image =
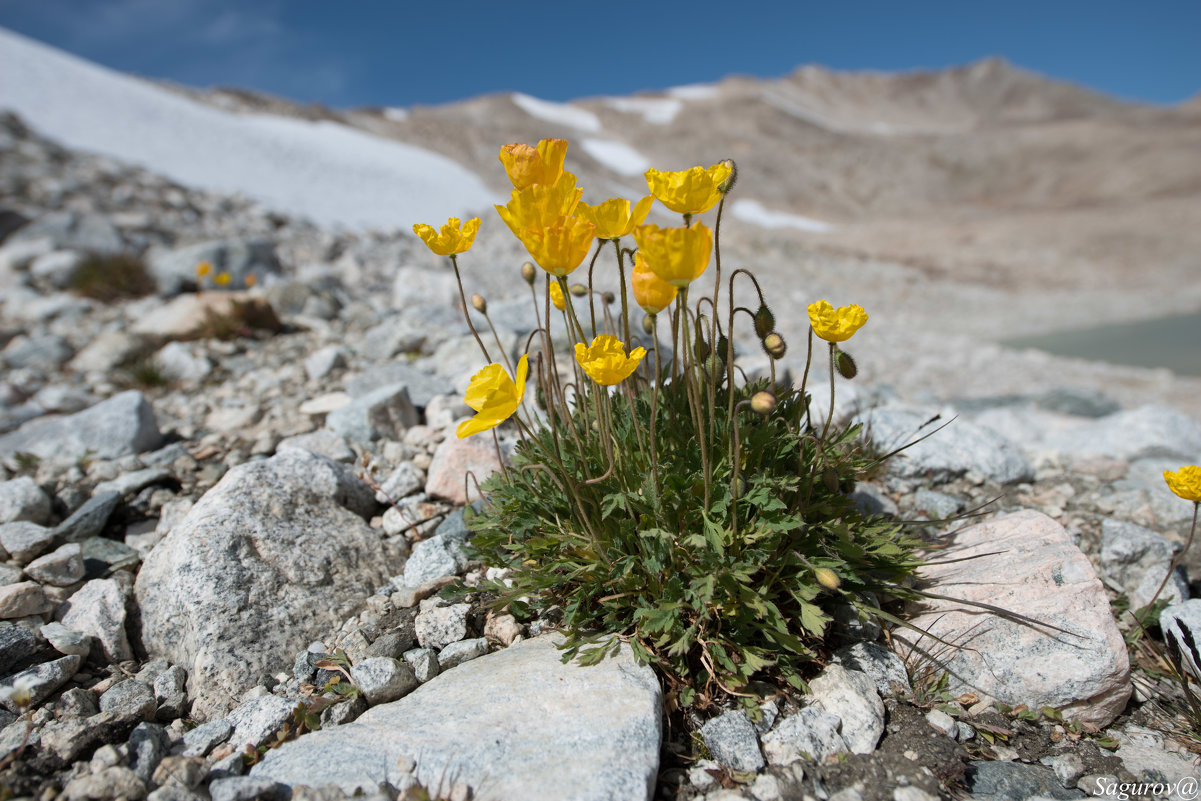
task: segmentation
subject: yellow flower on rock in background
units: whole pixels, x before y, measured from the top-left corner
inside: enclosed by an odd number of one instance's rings
[[[556,225],[527,229],[517,234],[532,258],[544,270],[557,277],[564,277],[579,267],[588,254],[595,239],[594,226],[589,222],[577,217],[568,217]]]
[[[712,231],[698,222],[690,227],[662,228],[653,224],[637,227],[634,231],[634,238],[647,266],[662,280],[678,288],[682,288],[698,278],[706,270],[712,251]]]
[[[421,238],[433,253],[442,256],[448,256],[465,252],[471,248],[481,223],[479,218],[473,218],[462,224],[458,217],[451,217],[446,224],[442,226],[440,231],[428,224],[414,224],[413,229],[414,233]]]
[[[554,307],[560,311],[565,311],[566,307],[566,302],[562,290],[557,281],[552,281],[549,288],[550,298]]]
[[[459,439],[494,428],[514,414],[523,399],[528,371],[528,355],[523,355],[518,363],[515,383],[500,364],[490,364],[473,376],[464,397],[464,402],[478,414],[474,417],[459,424],[456,432]]]
[[[513,233],[520,238],[526,230],[544,228],[558,224],[574,214],[583,191],[576,187],[576,177],[565,171],[554,184],[535,184],[520,190],[514,190],[508,203],[504,206],[495,206],[498,213]]]
[[[203,278],[207,276],[212,272],[213,268],[212,264],[207,261],[202,261],[197,264],[195,271],[197,278]]]
[[[730,176],[733,168],[730,163],[722,162],[705,167],[695,166],[687,170],[674,172],[649,169],[644,174],[652,194],[671,210],[683,214],[700,214],[712,208],[722,197],[721,188]]]
[[[214,276],[213,279],[214,283],[219,286],[228,286],[231,282],[231,274],[225,271],[221,271]]]
[[[1164,471],[1163,476],[1170,490],[1175,494],[1183,499],[1195,502],[1201,502],[1201,465],[1181,466],[1178,471]]]
[[[520,190],[536,184],[554,184],[562,174],[568,141],[560,139],[542,139],[536,147],[523,144],[509,144],[502,147],[498,156],[516,190]]]
[[[581,343],[575,344],[575,358],[589,377],[600,385],[609,386],[622,382],[632,374],[646,353],[645,347],[637,347],[626,357],[623,343],[613,335],[603,334],[594,338],[590,346],[586,347]]]
[[[653,203],[655,197],[648,195],[637,202],[632,208],[629,200],[618,198],[610,199],[596,206],[591,206],[582,202],[578,204],[576,214],[587,219],[596,226],[596,236],[601,239],[616,239],[631,234],[635,227],[643,224]]]
[[[644,311],[649,314],[657,314],[672,303],[679,291],[676,287],[659,278],[647,265],[641,251],[636,254],[631,276],[632,293],[635,300]]]
[[[868,320],[868,316],[860,305],[851,305],[835,309],[827,300],[821,300],[808,306],[808,312],[811,324],[818,337],[829,342],[840,342],[850,339]]]

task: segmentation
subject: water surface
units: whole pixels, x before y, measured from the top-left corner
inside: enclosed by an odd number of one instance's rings
[[[1002,344],[1015,348],[1032,348],[1063,356],[1145,367],[1165,367],[1180,375],[1201,376],[1201,312],[1132,323],[1108,325],[1094,328],[1005,340]]]

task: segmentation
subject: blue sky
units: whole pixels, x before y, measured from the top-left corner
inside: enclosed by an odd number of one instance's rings
[[[448,102],[490,92],[519,91],[552,100],[659,89],[681,84],[712,81],[733,73],[776,78],[807,62],[840,69],[905,70],[948,67],[997,54],[1030,69],[1126,98],[1158,103],[1179,102],[1201,91],[1201,0],[822,0],[659,3],[643,0],[528,2],[521,0],[462,0],[449,4],[378,0],[0,0],[0,25],[114,68],[197,86],[240,86],[337,107],[368,105],[399,106]]]

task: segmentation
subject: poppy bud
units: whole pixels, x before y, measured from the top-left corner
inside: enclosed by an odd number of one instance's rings
[[[729,176],[718,187],[718,191],[725,195],[729,193],[733,188],[736,182],[737,176],[737,167],[735,162],[731,159],[724,159],[719,163],[729,166],[730,170]]]
[[[822,471],[822,479],[826,489],[832,493],[835,493],[839,491],[840,480],[838,472],[834,468],[828,467]]]
[[[569,290],[572,295],[578,297],[583,297],[589,292],[586,286],[580,283],[570,285]]]
[[[645,333],[649,335],[654,335],[656,323],[656,314],[645,314],[642,320],[642,327]]]
[[[529,262],[525,262],[521,267],[521,274],[526,283],[532,286],[536,276],[536,270],[534,265]]]
[[[786,344],[782,336],[777,333],[771,333],[762,339],[762,344],[767,354],[773,359],[778,360],[782,358],[786,352]]]
[[[728,361],[729,339],[723,334],[719,336],[717,346],[717,354],[722,360],[723,364]]]
[[[702,329],[700,318],[696,318],[695,327],[694,350],[698,362],[704,362],[711,352],[710,345],[705,339]]]
[[[616,295],[610,291],[606,292],[602,295],[603,302],[608,305],[613,304],[616,300]]]
[[[752,410],[761,415],[766,416],[771,414],[777,408],[777,400],[773,393],[766,391],[761,391],[753,395],[750,402]]]
[[[487,310],[487,303],[484,297],[478,293],[472,295],[471,300],[472,306],[479,312],[486,314]]]
[[[856,377],[857,373],[857,366],[853,358],[847,353],[840,350],[835,350],[835,365],[840,375],[847,379],[852,379]]]
[[[762,304],[754,316],[754,325],[757,336],[761,339],[765,338],[775,329],[775,320],[774,315],[770,310],[766,304]]]
[[[835,590],[839,588],[841,581],[835,572],[829,568],[823,567],[819,567],[814,570],[814,575],[819,584],[829,590]]]

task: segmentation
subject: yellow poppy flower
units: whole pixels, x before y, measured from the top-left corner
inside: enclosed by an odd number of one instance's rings
[[[504,206],[495,206],[498,213],[513,233],[520,238],[527,229],[540,229],[559,224],[574,213],[582,193],[581,189],[577,188],[575,176],[565,171],[554,184],[535,184],[520,190],[514,190],[508,203]]]
[[[674,172],[649,169],[645,175],[651,193],[672,211],[683,214],[700,214],[712,208],[722,197],[721,187],[731,175],[732,167],[730,163],[722,162],[707,167],[695,166],[687,170]]]
[[[1164,471],[1163,476],[1170,490],[1175,494],[1183,499],[1195,502],[1201,502],[1201,465],[1181,466],[1177,472]]]
[[[596,236],[601,239],[616,239],[630,234],[635,227],[643,224],[655,199],[649,195],[636,202],[632,210],[629,200],[618,198],[608,200],[596,206],[592,206],[582,202],[578,204],[576,214],[587,219],[596,226]]]
[[[213,267],[211,263],[207,261],[202,261],[197,264],[195,271],[197,278],[203,278],[211,273],[213,269]]]
[[[475,417],[460,424],[456,432],[459,439],[494,428],[514,414],[523,399],[528,371],[528,355],[523,355],[518,363],[515,383],[500,364],[492,363],[473,376],[464,397],[464,402],[477,413]]]
[[[698,278],[706,269],[710,259],[712,248],[712,231],[698,222],[690,227],[662,228],[653,224],[640,226],[634,229],[634,238],[647,265],[660,279],[678,288],[682,288]]]
[[[808,306],[809,317],[814,331],[818,337],[829,342],[840,342],[850,339],[869,319],[863,308],[859,304],[835,308],[827,300],[821,300]]]
[[[552,275],[563,278],[577,268],[587,256],[595,237],[593,224],[578,217],[568,217],[557,224],[539,228],[531,228],[519,233],[518,236],[535,262],[543,269]]]
[[[219,286],[226,286],[230,284],[231,280],[231,274],[225,271],[223,271],[216,274],[213,279],[214,283]]]
[[[635,300],[644,311],[649,314],[657,314],[669,305],[676,297],[678,288],[659,278],[647,265],[644,256],[640,250],[636,255],[631,275],[632,292]]]
[[[552,281],[549,288],[550,298],[554,307],[560,311],[565,311],[566,307],[565,299],[562,290],[557,281]]]
[[[645,347],[636,347],[627,358],[622,342],[612,335],[603,334],[594,338],[590,346],[586,347],[581,343],[575,344],[575,358],[589,377],[600,385],[609,386],[617,384],[629,377],[646,354]]]
[[[508,176],[516,189],[520,190],[536,184],[554,184],[562,174],[568,141],[560,139],[542,139],[536,147],[523,144],[509,144],[502,147],[499,156]]]
[[[442,226],[440,232],[431,225],[425,224],[415,224],[412,229],[436,255],[445,256],[462,253],[470,249],[478,232],[481,221],[477,216],[462,224],[458,217],[451,217],[446,224]]]

